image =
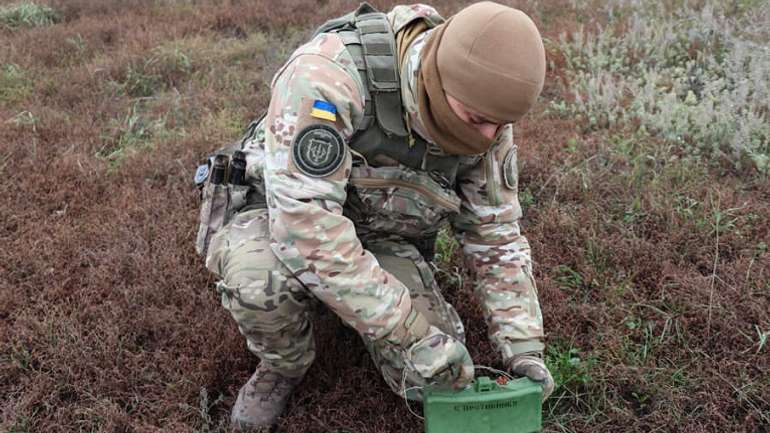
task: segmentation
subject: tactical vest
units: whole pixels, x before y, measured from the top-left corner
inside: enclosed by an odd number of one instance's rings
[[[443,153],[436,145],[429,143],[417,135],[410,136],[406,128],[401,96],[401,86],[395,37],[386,16],[366,3],[362,3],[356,11],[326,22],[315,32],[314,37],[322,33],[334,33],[339,36],[356,64],[365,92],[364,116],[348,143],[354,153],[362,155],[371,167],[377,167],[381,156],[428,175],[436,185],[443,189],[454,190],[460,157]],[[232,155],[254,137],[265,116],[263,115],[249,125],[242,139],[220,149],[201,166],[196,174],[196,184],[201,188],[202,204],[196,250],[205,256],[210,238],[238,212],[265,207],[264,186],[231,185],[229,181],[220,185],[210,181],[210,170],[217,154],[230,161]],[[430,224],[431,230],[425,230],[409,238],[427,260],[432,260],[438,224]],[[352,214],[367,207],[355,191],[355,180],[350,180],[348,200],[352,204],[345,207],[345,214],[355,222],[365,220]],[[457,212],[460,200],[455,196],[438,200],[444,203],[428,208],[424,212],[433,212],[437,222],[448,209]],[[417,176],[408,180],[395,177],[403,185],[429,195],[431,187],[420,182]],[[391,174],[402,171],[395,168],[383,167],[384,171]]]
[[[438,182],[454,187],[459,163],[459,156],[443,154],[437,146],[427,142],[416,134],[410,137],[406,127],[401,97],[401,85],[395,36],[385,14],[378,11],[367,3],[362,3],[356,11],[328,21],[317,29],[313,37],[323,33],[334,33],[339,36],[356,64],[365,92],[365,106],[363,119],[348,143],[351,149],[360,154],[369,162],[376,162],[381,155],[413,169],[429,172]]]

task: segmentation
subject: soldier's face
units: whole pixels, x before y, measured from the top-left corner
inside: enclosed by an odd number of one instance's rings
[[[484,117],[484,116],[474,112],[459,101],[450,95],[446,93],[447,100],[449,105],[456,115],[461,119],[476,129],[485,137],[491,139],[495,138],[499,129],[502,125]]]

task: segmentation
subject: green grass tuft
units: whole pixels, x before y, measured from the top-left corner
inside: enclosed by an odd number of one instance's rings
[[[435,263],[446,265],[449,263],[456,252],[459,245],[449,229],[445,227],[439,231],[436,239],[435,248]]]
[[[176,87],[191,75],[193,68],[193,62],[188,51],[181,47],[174,45],[160,46],[153,49],[150,55],[129,65],[122,81],[118,84],[127,95],[135,97],[150,97],[170,88]]]
[[[0,6],[0,25],[10,28],[46,26],[54,24],[59,21],[59,15],[53,8],[44,5],[40,5],[30,2],[24,2],[5,6]]]
[[[98,158],[108,161],[112,170],[118,169],[126,158],[137,152],[152,150],[157,143],[185,134],[181,122],[176,129],[173,124],[178,113],[178,100],[169,101],[169,98],[141,98],[135,101],[123,118],[113,119],[102,134],[103,146],[95,153]]]
[[[569,344],[550,343],[547,349],[546,356],[546,362],[555,382],[555,397],[565,393],[578,394],[580,388],[592,381],[591,370],[597,362],[595,356],[582,357],[578,349]]]
[[[32,88],[32,81],[30,80],[27,72],[17,65],[12,63],[4,64],[0,69],[0,104],[8,105],[25,100],[30,95]]]

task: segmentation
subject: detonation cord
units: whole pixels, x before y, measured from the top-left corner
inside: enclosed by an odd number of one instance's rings
[[[414,416],[420,419],[420,420],[424,420],[424,417],[418,414],[411,408],[407,394],[409,391],[416,390],[421,390],[426,386],[413,386],[406,389],[406,383],[407,371],[406,366],[403,370],[401,385],[402,394],[404,399],[405,404],[409,412]],[[479,370],[486,370],[504,376],[510,380],[514,380],[514,377],[508,373],[504,371],[490,367],[481,365],[473,365],[474,369]]]

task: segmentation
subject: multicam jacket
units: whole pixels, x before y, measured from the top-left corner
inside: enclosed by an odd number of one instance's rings
[[[317,175],[297,166],[296,137],[309,126],[325,125],[334,129],[344,141],[350,140],[364,116],[364,86],[351,56],[339,36],[324,32],[296,50],[272,80],[272,98],[266,116],[244,148],[247,156],[247,177],[265,190],[270,217],[271,247],[278,258],[325,304],[367,339],[387,340],[390,333],[405,321],[412,305],[405,285],[383,270],[361,243],[372,237],[395,236],[413,240],[435,232],[444,221],[449,221],[477,275],[475,292],[482,305],[489,327],[489,336],[506,361],[516,354],[543,351],[543,330],[528,241],[521,234],[518,222],[522,215],[517,193],[516,147],[512,139],[512,125],[505,125],[492,148],[484,155],[461,157],[455,185],[445,185],[426,172],[409,168],[394,161],[365,161],[346,145],[333,171]],[[403,103],[410,131],[430,141],[422,129],[413,95],[415,78],[419,70],[419,49],[424,39],[420,37],[413,43],[401,75]],[[431,6],[397,6],[387,16],[395,32],[415,18],[424,17],[433,25],[443,20]],[[316,110],[319,105],[334,108],[320,116]]]

